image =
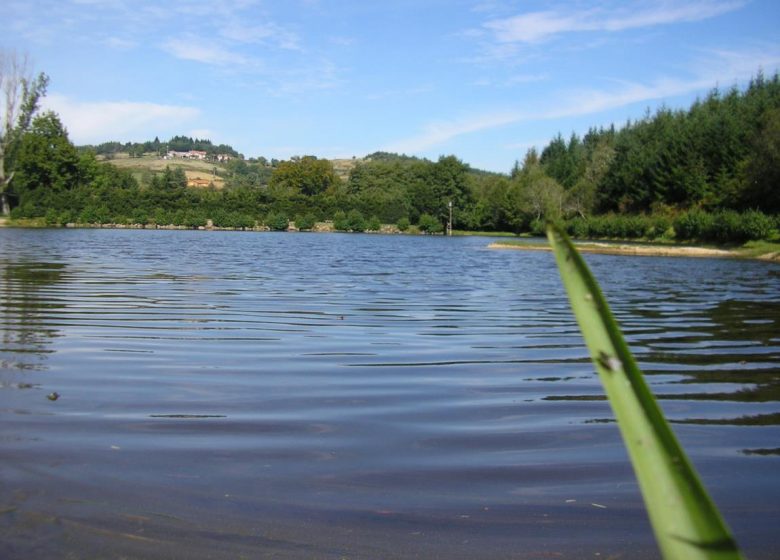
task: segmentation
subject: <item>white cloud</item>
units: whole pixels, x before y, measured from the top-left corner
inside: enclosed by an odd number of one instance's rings
[[[86,102],[75,101],[58,94],[50,94],[44,99],[43,108],[58,113],[69,134],[72,141],[77,144],[94,144],[111,140],[144,139],[152,138],[166,130],[185,126],[201,115],[198,109],[191,107],[139,102],[122,101]]]
[[[488,21],[482,26],[491,32],[498,43],[540,43],[562,33],[588,31],[592,32],[601,31],[612,32],[660,25],[705,20],[741,8],[745,1],[721,1],[701,0],[699,1],[676,3],[662,2],[656,6],[628,8],[612,11],[596,9],[570,12],[546,11],[530,12],[512,17]]]
[[[212,65],[226,65],[245,64],[246,60],[242,55],[235,53],[216,43],[207,43],[200,39],[193,37],[183,37],[169,40],[162,46],[165,50],[177,58],[199,62]]]

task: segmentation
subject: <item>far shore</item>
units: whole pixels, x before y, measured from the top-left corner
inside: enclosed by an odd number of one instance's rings
[[[627,243],[586,242],[575,242],[577,249],[583,253],[590,253],[616,255],[645,256],[721,258],[747,258],[780,262],[780,247],[776,244],[769,244],[764,248],[747,245],[739,248],[718,248],[682,245],[643,244]],[[494,242],[487,246],[492,249],[503,249],[533,251],[551,251],[551,247],[545,243],[536,244],[520,242],[510,242]]]
[[[780,244],[776,242],[750,242],[740,247],[710,247],[686,245],[639,243],[620,241],[607,242],[591,241],[574,241],[580,252],[614,255],[680,257],[755,259],[776,262],[780,262]],[[12,227],[33,228],[48,227],[118,229],[155,229],[178,230],[235,231],[270,231],[269,227],[262,225],[251,227],[218,227],[210,223],[206,226],[195,227],[185,226],[145,224],[66,224],[62,226],[47,226],[39,220],[11,220],[0,216],[0,227]],[[508,240],[489,243],[488,248],[527,251],[550,251],[551,247],[545,242],[534,243],[520,240]],[[422,234],[413,228],[404,232],[391,225],[383,225],[379,231],[368,231],[365,233],[402,234]],[[335,232],[332,222],[318,222],[309,232]],[[472,232],[458,231],[453,233],[457,235],[476,235],[495,236],[488,232]],[[292,221],[287,231],[299,231]]]

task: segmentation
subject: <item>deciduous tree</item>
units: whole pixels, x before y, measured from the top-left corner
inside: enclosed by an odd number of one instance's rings
[[[7,216],[10,212],[9,190],[14,174],[14,160],[16,151],[23,135],[31,126],[33,118],[39,107],[40,100],[45,94],[49,79],[43,72],[33,79],[27,68],[27,59],[18,55],[14,52],[0,51],[0,102],[2,106],[0,113],[0,171],[0,213]]]

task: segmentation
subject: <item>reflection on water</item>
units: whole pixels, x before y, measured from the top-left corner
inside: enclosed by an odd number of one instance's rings
[[[4,370],[31,370],[43,368],[47,356],[51,351],[48,346],[52,338],[58,336],[57,329],[46,320],[46,312],[63,307],[63,303],[56,296],[57,285],[62,282],[65,269],[64,264],[27,261],[12,261],[7,258],[0,258],[0,333],[3,353],[8,355],[8,359],[0,360],[0,367]],[[28,388],[29,384],[18,381],[15,386],[21,388]]]
[[[0,231],[0,454],[0,558],[238,558],[529,558],[658,557],[622,443],[580,337],[549,253],[489,251],[485,239],[384,236],[138,231]],[[780,358],[780,267],[774,264],[727,260],[644,258],[588,255],[644,372],[740,542],[752,558],[772,558],[780,514],[780,486],[777,482]],[[54,390],[62,396],[56,403],[45,398]]]

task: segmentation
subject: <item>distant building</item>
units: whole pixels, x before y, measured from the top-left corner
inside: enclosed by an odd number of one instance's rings
[[[178,158],[183,159],[189,159],[206,160],[207,152],[203,151],[191,150],[186,152],[176,151],[170,150],[165,157],[165,159],[174,159]]]

